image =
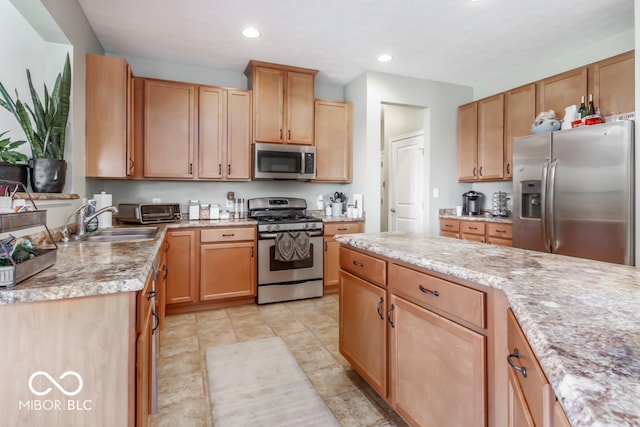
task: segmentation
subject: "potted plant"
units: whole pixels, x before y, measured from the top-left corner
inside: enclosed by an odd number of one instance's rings
[[[15,150],[27,141],[22,140],[18,141],[13,141],[8,137],[3,136],[9,132],[7,131],[4,132],[0,133],[0,179],[21,182],[26,188],[28,175],[27,170],[27,165],[28,157],[22,153]],[[10,186],[12,191],[13,187]]]
[[[17,90],[15,101],[9,94],[0,82],[0,105],[13,114],[22,128],[31,147],[32,157],[29,161],[29,167],[31,171],[31,186],[34,192],[53,193],[61,193],[64,187],[67,167],[64,155],[66,129],[70,108],[71,74],[69,55],[67,54],[63,71],[57,77],[51,94],[44,83],[44,102],[42,102],[32,83],[30,71],[26,70],[32,103],[32,106],[20,100]]]

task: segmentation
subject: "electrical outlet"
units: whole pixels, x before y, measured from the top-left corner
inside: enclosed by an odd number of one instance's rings
[[[157,204],[161,203],[161,198],[159,197],[155,197],[153,198],[152,199],[152,203]]]
[[[435,199],[439,198],[439,188],[433,188],[433,198]]]

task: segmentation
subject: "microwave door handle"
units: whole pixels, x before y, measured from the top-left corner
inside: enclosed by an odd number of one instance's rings
[[[306,172],[305,169],[305,152],[303,151],[299,154],[301,154],[301,162],[300,173],[303,174]]]

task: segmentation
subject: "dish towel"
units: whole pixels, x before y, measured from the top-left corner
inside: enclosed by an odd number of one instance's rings
[[[275,241],[275,260],[287,262],[303,260],[310,258],[310,237],[308,232],[285,232],[276,234]]]

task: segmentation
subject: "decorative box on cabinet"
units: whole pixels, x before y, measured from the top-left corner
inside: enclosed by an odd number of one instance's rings
[[[87,54],[86,60],[86,176],[100,178],[140,178],[142,171],[141,159],[136,157],[134,142],[134,79],[129,65],[124,58]]]
[[[338,292],[339,276],[339,252],[340,244],[334,240],[334,236],[338,234],[360,233],[364,231],[364,223],[359,221],[357,222],[333,222],[324,224],[324,242],[323,273],[324,294]]]
[[[316,157],[316,176],[315,181],[322,182],[352,182],[352,153],[353,147],[352,110],[351,103],[315,100],[315,135]]]
[[[250,61],[245,70],[248,80],[249,89],[253,91],[254,137],[254,142],[282,143],[304,145],[314,145],[314,93],[315,75],[318,71],[314,70],[256,61]]]

